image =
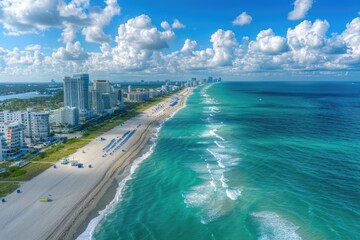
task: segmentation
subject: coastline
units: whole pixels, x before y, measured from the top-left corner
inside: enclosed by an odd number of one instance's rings
[[[115,195],[114,189],[118,183],[114,182],[119,173],[132,163],[149,141],[152,134],[153,129],[184,106],[186,99],[192,93],[191,89],[184,89],[177,104],[170,108],[171,98],[162,101],[163,109],[159,111],[154,111],[154,106],[146,110],[128,121],[122,126],[118,126],[103,135],[107,139],[119,137],[127,130],[136,129],[135,133],[122,147],[123,151],[117,151],[114,155],[101,158],[101,150],[109,141],[103,142],[94,140],[71,156],[71,158],[79,159],[85,165],[92,163],[95,168],[76,169],[70,166],[63,166],[57,163],[60,167],[56,169],[49,169],[32,180],[22,185],[22,194],[13,193],[8,196],[8,203],[0,206],[3,216],[0,220],[0,234],[6,239],[54,239],[74,239],[80,232],[96,215],[99,210],[104,208]],[[46,193],[51,193],[54,198],[53,202],[40,203],[38,198]],[[23,227],[23,231],[16,231],[19,225]]]
[[[89,228],[89,224],[96,218],[100,217],[100,218],[92,230],[94,230],[101,221],[106,215],[101,218],[99,212],[107,210],[107,207],[111,204],[117,204],[117,202],[113,203],[114,200],[117,196],[117,194],[122,194],[123,188],[119,189],[121,183],[126,184],[127,181],[131,179],[131,175],[130,171],[125,173],[121,176],[127,167],[132,168],[132,166],[137,159],[144,157],[140,164],[150,156],[152,152],[147,156],[143,157],[151,151],[151,148],[156,146],[156,143],[151,141],[150,139],[153,135],[152,130],[158,127],[161,129],[163,123],[169,120],[180,110],[186,106],[186,99],[192,94],[192,90],[185,98],[181,100],[175,110],[167,114],[161,119],[159,119],[153,127],[149,135],[149,139],[145,142],[142,148],[138,151],[137,155],[130,160],[128,164],[121,169],[114,178],[111,184],[99,198],[93,204],[88,210],[87,214],[85,218],[81,223],[78,228],[73,230],[71,233],[72,237],[71,239],[89,239],[87,238],[78,238]]]

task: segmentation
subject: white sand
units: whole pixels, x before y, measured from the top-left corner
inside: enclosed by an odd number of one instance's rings
[[[187,89],[182,92],[183,96],[177,105],[173,107],[168,107],[172,100],[168,99],[160,104],[164,107],[154,111],[158,105],[125,122],[122,126],[117,127],[102,135],[106,140],[101,142],[99,137],[70,156],[70,160],[74,159],[84,164],[84,168],[79,168],[69,165],[61,165],[60,162],[56,163],[57,168],[50,168],[35,178],[21,185],[21,194],[14,192],[6,197],[6,203],[0,203],[0,239],[7,240],[13,240],[24,239],[28,240],[39,239],[72,239],[76,229],[96,205],[101,196],[110,185],[116,174],[126,166],[140,151],[148,141],[153,127],[157,125],[158,121],[167,117],[183,105],[183,102],[192,91]],[[137,129],[133,136],[118,150],[114,154],[103,157],[104,153],[103,148],[113,139],[119,139],[125,132]],[[38,198],[47,196],[51,194],[53,201],[49,202],[40,202]],[[92,164],[93,168],[89,168],[88,164]]]

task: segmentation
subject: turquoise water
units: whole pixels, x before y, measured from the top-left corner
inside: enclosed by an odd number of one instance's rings
[[[109,214],[95,228],[94,239],[287,239],[360,239],[360,84],[344,83],[243,83],[223,83],[197,88],[187,102],[187,106],[163,125],[152,153],[146,160],[138,161],[139,166],[128,180]]]

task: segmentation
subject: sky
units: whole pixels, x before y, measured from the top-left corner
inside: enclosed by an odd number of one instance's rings
[[[360,80],[360,2],[356,0],[229,0],[151,0],[0,0],[0,82],[61,81],[63,77],[78,73],[89,73],[91,79],[108,79],[114,81],[141,80],[187,80],[193,77],[201,78],[209,76],[220,77],[225,80],[297,80],[334,80],[355,81]]]

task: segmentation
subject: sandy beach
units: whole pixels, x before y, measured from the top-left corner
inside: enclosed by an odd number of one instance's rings
[[[63,165],[56,163],[57,168],[50,168],[35,178],[21,185],[21,193],[14,192],[6,197],[6,203],[0,204],[0,238],[5,240],[16,239],[25,239],[29,240],[42,239],[74,239],[80,226],[84,226],[89,219],[89,215],[96,207],[110,186],[114,186],[114,180],[118,173],[126,167],[140,152],[148,142],[154,127],[158,126],[161,121],[169,117],[184,105],[185,100],[191,93],[191,89],[185,89],[179,95],[178,103],[174,106],[169,105],[175,101],[170,98],[150,108],[92,141],[75,153],[69,156],[69,160],[75,160],[84,164],[83,168],[74,167],[69,164]],[[40,202],[39,197],[52,197],[52,202]]]

